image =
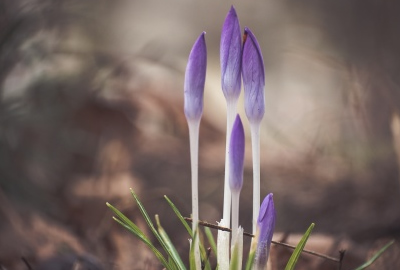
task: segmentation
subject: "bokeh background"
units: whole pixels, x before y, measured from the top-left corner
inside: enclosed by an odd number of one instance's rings
[[[266,76],[266,113],[261,130],[262,196],[273,191],[278,216],[275,240],[294,240],[314,221],[316,226],[309,248],[337,257],[339,249],[347,249],[342,269],[350,269],[363,262],[388,239],[400,238],[400,193],[399,176],[400,154],[400,3],[394,0],[317,0],[217,1],[150,0],[146,1],[0,0],[0,269],[68,269],[162,269],[146,247],[113,222],[104,202],[109,201],[125,212],[146,231],[144,224],[129,192],[130,186],[138,193],[151,215],[160,214],[163,225],[185,257],[188,246],[187,235],[162,197],[168,194],[185,216],[190,216],[190,171],[188,132],[183,112],[183,84],[186,61],[193,42],[202,31],[207,31],[208,61],[204,113],[200,134],[200,218],[211,223],[221,219],[225,144],[225,103],[220,86],[219,45],[221,27],[231,4],[235,5],[242,27],[249,26],[257,37],[264,55]],[[252,179],[250,134],[245,120],[247,139],[245,181],[241,197],[240,222],[250,232]],[[374,269],[399,269],[400,249],[396,243],[384,260],[377,262]],[[337,264],[305,255],[298,269],[337,269]],[[281,269],[287,250],[275,249],[270,269]],[[238,110],[245,119],[242,100]]]

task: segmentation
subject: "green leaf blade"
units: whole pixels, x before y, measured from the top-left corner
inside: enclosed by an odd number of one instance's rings
[[[316,224],[312,223],[307,230],[296,247],[287,264],[285,268],[285,270],[293,270],[300,256],[301,252],[302,252],[309,237],[315,225]]]

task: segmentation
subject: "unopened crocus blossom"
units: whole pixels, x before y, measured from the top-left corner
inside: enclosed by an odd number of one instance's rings
[[[242,59],[242,73],[244,89],[244,94],[245,112],[250,123],[252,147],[253,167],[253,212],[252,229],[254,235],[256,231],[257,219],[260,206],[260,124],[265,112],[265,96],[264,91],[265,81],[264,66],[263,59],[259,45],[256,38],[250,30],[246,26],[244,34],[244,41]]]
[[[196,41],[191,50],[186,68],[184,88],[184,110],[188,123],[189,131],[191,166],[192,203],[192,219],[193,217],[192,227],[193,233],[197,231],[197,239],[199,239],[197,227],[199,218],[198,199],[198,155],[199,133],[199,127],[201,118],[203,111],[203,98],[205,82],[207,59],[207,54],[205,40],[205,32],[203,32]],[[194,249],[195,260],[196,266],[196,270],[200,270],[201,268],[199,245],[197,240]]]
[[[244,40],[242,60],[242,72],[244,89],[245,107],[245,111],[250,123],[259,123],[263,118],[265,110],[265,96],[264,91],[265,83],[264,64],[262,54],[257,40],[249,28],[246,27],[244,33]]]
[[[227,15],[223,26],[221,35],[220,52],[221,74],[221,82],[222,88],[224,95],[227,100],[234,100],[239,98],[241,87],[241,52],[242,48],[241,39],[241,32],[238,18],[235,10],[232,5],[231,8]]]
[[[237,192],[241,190],[243,183],[244,156],[245,144],[245,138],[243,125],[241,119],[239,115],[237,115],[233,126],[231,134],[231,138],[229,150],[230,168],[230,182],[229,180],[231,191]]]
[[[245,149],[245,138],[243,125],[239,115],[237,115],[233,126],[231,134],[231,138],[229,150],[230,168],[230,180],[229,182],[232,195],[232,245],[235,245],[234,241],[237,237],[238,224],[239,216],[239,202],[240,192],[242,188],[243,182],[244,153]]]
[[[273,197],[273,193],[269,193],[264,199],[261,205],[258,219],[257,224],[257,230],[258,239],[257,248],[253,270],[258,270],[265,269],[268,260],[270,248],[276,220],[276,214],[274,206]]]
[[[232,196],[229,185],[229,146],[232,127],[237,112],[237,104],[241,89],[241,53],[242,49],[241,38],[241,32],[238,18],[235,9],[232,5],[226,17],[222,28],[220,48],[221,78],[221,86],[226,99],[227,109],[226,147],[225,160],[224,194],[223,213],[223,217],[220,223],[221,226],[229,227],[231,220],[231,196]],[[229,267],[229,232],[218,231],[218,264],[221,270],[228,269]]]
[[[194,44],[190,53],[187,65],[185,74],[184,91],[184,109],[185,115],[188,121],[200,121],[203,111],[203,98],[205,82],[206,71],[207,61],[207,53],[205,39],[205,32],[203,32],[198,38]]]

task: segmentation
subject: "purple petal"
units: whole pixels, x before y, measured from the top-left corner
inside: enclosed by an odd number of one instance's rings
[[[265,79],[263,59],[260,48],[256,38],[250,30],[246,26],[244,33],[244,40],[242,60],[242,72],[244,89],[245,105],[245,111],[250,123],[259,123],[263,118],[265,110],[265,97],[264,93]]]
[[[229,148],[230,170],[230,189],[236,191],[240,191],[242,187],[243,183],[243,171],[244,161],[245,139],[243,126],[239,115],[238,114],[232,127],[231,139]]]
[[[232,6],[226,17],[222,30],[220,48],[221,77],[221,83],[223,92],[227,100],[234,100],[238,98],[240,94],[241,86],[241,45],[241,32],[238,18],[235,10],[233,6]]]
[[[255,260],[255,263],[260,267],[257,269],[264,269],[267,262],[269,256],[269,252],[272,240],[273,233],[275,226],[276,218],[276,214],[274,206],[273,197],[273,193],[269,193],[264,199],[261,205],[258,219],[257,223],[258,227],[258,242]]]
[[[185,115],[188,120],[200,120],[203,112],[203,98],[205,81],[207,60],[207,53],[205,41],[205,31],[199,37],[194,44],[190,53],[187,65],[185,74],[184,91],[184,109]]]

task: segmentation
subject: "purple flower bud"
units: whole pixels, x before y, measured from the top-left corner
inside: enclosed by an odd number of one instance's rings
[[[235,10],[233,6],[232,6],[226,17],[222,30],[220,48],[221,78],[221,82],[222,88],[224,95],[227,100],[234,100],[238,98],[240,94],[241,86],[241,45],[241,32],[238,18]]]
[[[244,40],[242,60],[242,72],[244,89],[245,107],[245,111],[250,123],[260,123],[264,115],[265,109],[265,97],[264,93],[265,79],[263,59],[260,48],[256,38],[250,30],[245,26],[244,36]]]
[[[240,191],[242,187],[243,181],[244,152],[245,148],[245,138],[243,125],[239,115],[237,115],[232,129],[229,149],[230,173],[230,177],[229,181],[231,190],[234,191]]]
[[[203,112],[203,97],[205,81],[207,60],[207,53],[205,41],[205,31],[199,37],[194,44],[190,53],[187,65],[185,74],[184,91],[184,109],[185,115],[188,121],[193,120],[200,120]]]
[[[257,227],[258,240],[257,249],[255,259],[255,264],[259,267],[256,269],[264,269],[266,265],[268,260],[271,243],[274,229],[275,228],[276,214],[274,206],[273,197],[273,193],[269,193],[264,199],[261,205],[259,215],[257,222],[258,228]]]

